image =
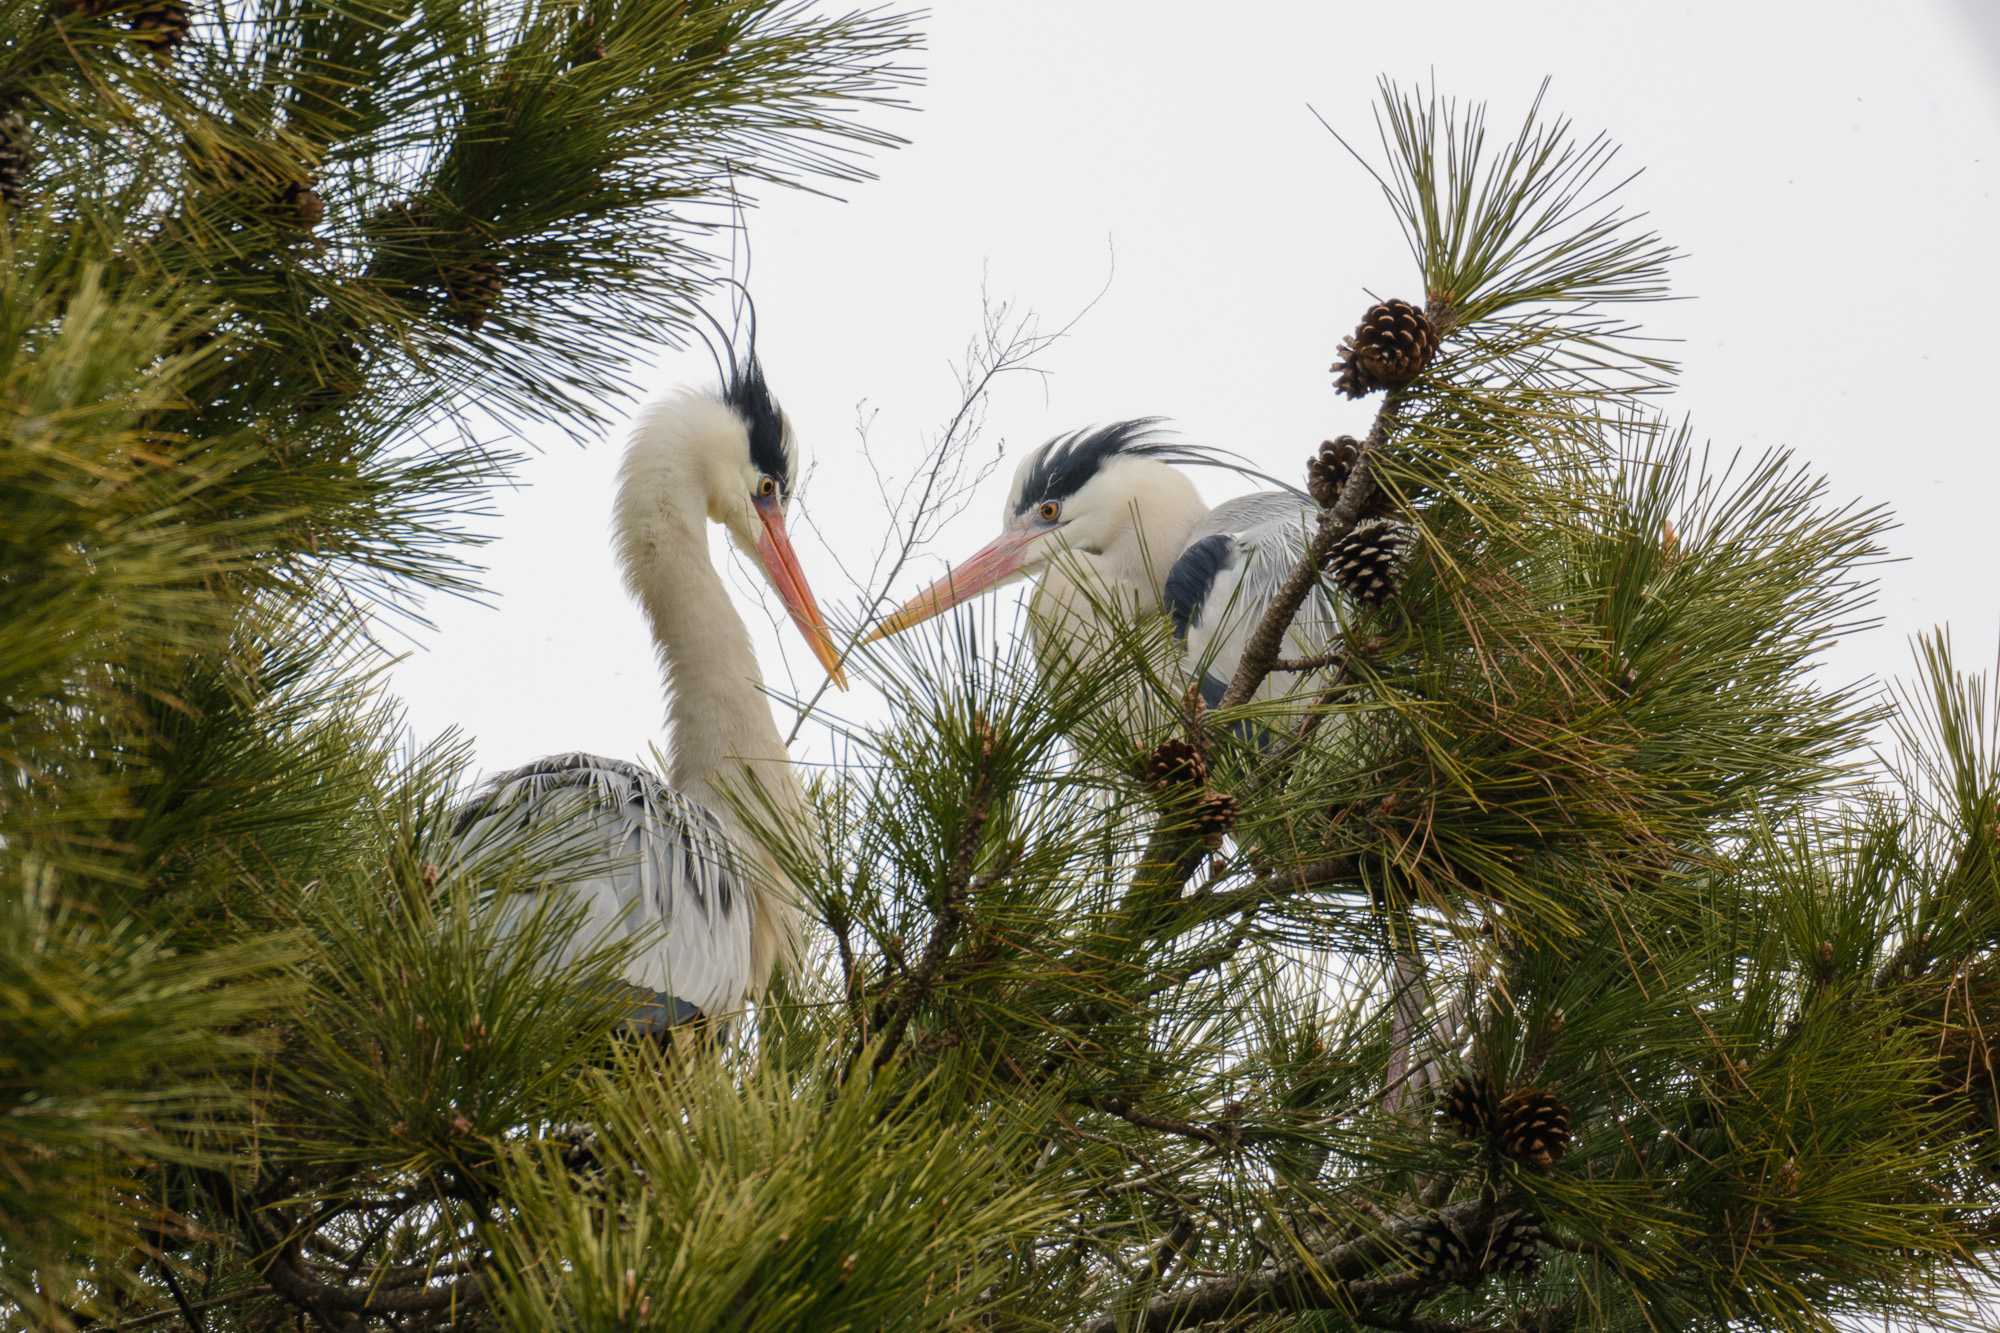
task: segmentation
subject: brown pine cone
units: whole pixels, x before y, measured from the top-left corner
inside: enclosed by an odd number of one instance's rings
[[[1469,1284],[1477,1278],[1479,1267],[1472,1252],[1463,1239],[1442,1216],[1433,1216],[1416,1225],[1407,1237],[1412,1259],[1418,1272],[1429,1277]]]
[[[1513,1090],[1499,1102],[1495,1119],[1500,1146],[1507,1155],[1530,1166],[1547,1169],[1567,1151],[1571,1138],[1568,1108],[1562,1101],[1547,1091],[1530,1087]]]
[[[1351,398],[1359,398],[1375,390],[1397,387],[1411,381],[1427,366],[1437,351],[1439,340],[1435,326],[1423,309],[1403,300],[1389,300],[1369,308],[1353,335],[1340,344],[1340,358],[1331,369],[1337,373],[1336,390]]]
[[[125,19],[136,41],[152,47],[155,60],[163,64],[172,59],[177,47],[185,41],[191,28],[191,20],[186,0],[145,0],[142,4],[128,11]]]
[[[1444,1090],[1439,1107],[1439,1116],[1455,1126],[1461,1138],[1483,1138],[1492,1126],[1495,1110],[1495,1100],[1492,1085],[1484,1075],[1459,1076]]]
[[[0,113],[0,200],[11,206],[18,206],[22,200],[25,181],[34,159],[30,127],[18,109]]]
[[[476,331],[482,327],[504,290],[501,270],[496,263],[485,259],[451,266],[443,274],[449,316],[469,330]]]
[[[1336,503],[1360,453],[1360,444],[1352,436],[1342,435],[1333,440],[1324,441],[1308,465],[1308,491],[1314,501],[1323,508],[1330,508]]]
[[[1207,781],[1206,762],[1198,749],[1186,740],[1175,737],[1162,742],[1142,761],[1145,780],[1155,788],[1166,791],[1185,786],[1199,786]]]
[[[297,221],[300,226],[308,230],[315,228],[323,220],[325,213],[325,202],[307,181],[296,180],[288,183],[279,190],[276,199],[278,207]]]
[[[1240,804],[1234,796],[1216,790],[1206,790],[1195,802],[1191,811],[1191,818],[1196,828],[1212,843],[1216,843],[1232,829],[1240,812]]]
[[[1367,607],[1381,606],[1400,589],[1416,534],[1409,525],[1389,517],[1362,521],[1331,548],[1323,564],[1343,591],[1357,604]]]
[[[1544,1234],[1539,1222],[1528,1213],[1514,1212],[1495,1219],[1489,1232],[1483,1268],[1488,1271],[1519,1276],[1532,1276],[1539,1267]]]

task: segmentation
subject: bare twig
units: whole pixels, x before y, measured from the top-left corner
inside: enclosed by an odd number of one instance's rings
[[[1276,672],[1297,673],[1345,665],[1348,654],[1342,649],[1304,658],[1276,658],[1271,665],[1271,670]]]
[[[206,1323],[191,1305],[165,1256],[157,1258],[156,1263],[180,1314],[191,1333],[205,1333]]]
[[[911,560],[921,553],[946,522],[964,510],[976,489],[1000,463],[1000,452],[974,469],[969,466],[970,452],[984,424],[986,403],[997,380],[1017,372],[1035,373],[1032,360],[1070,334],[1107,293],[1116,270],[1114,265],[1101,288],[1073,316],[1052,331],[1044,332],[1032,314],[1015,318],[1008,302],[996,302],[982,290],[982,330],[970,343],[959,377],[960,403],[895,496],[868,446],[865,421],[861,427],[863,455],[874,474],[896,537],[878,552],[865,578],[852,581],[862,588],[866,606],[841,649],[839,661],[844,665],[890,599],[890,592]],[[785,743],[790,747],[832,683],[826,678],[800,706]],[[809,513],[805,520],[818,533]]]
[[[483,1306],[487,1297],[487,1277],[476,1270],[447,1283],[397,1291],[327,1282],[311,1274],[305,1265],[296,1225],[275,1226],[258,1199],[246,1198],[225,1173],[202,1168],[195,1176],[218,1205],[235,1217],[256,1268],[273,1293],[327,1329],[342,1333],[362,1328],[361,1316],[456,1314]]]
[[[1153,1256],[1146,1279],[1149,1284],[1156,1285],[1168,1275],[1193,1238],[1198,1228],[1198,1223],[1192,1215],[1183,1214]]]

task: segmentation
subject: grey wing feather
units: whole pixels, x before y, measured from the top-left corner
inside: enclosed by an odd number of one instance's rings
[[[1303,553],[1319,511],[1309,502],[1287,492],[1262,492],[1230,499],[1215,507],[1198,523],[1167,581],[1169,609],[1186,644],[1186,661],[1214,702],[1235,672],[1247,640]],[[1286,651],[1302,657],[1322,651],[1337,631],[1332,604],[1320,593],[1310,598],[1287,635]],[[1284,693],[1290,686],[1290,673],[1277,672],[1264,683],[1256,698]]]
[[[540,886],[540,892],[565,892],[581,913],[581,924],[556,962],[567,962],[608,941],[636,935],[647,937],[629,957],[625,979],[668,1016],[692,1009],[717,1018],[738,1008],[749,983],[750,922],[744,870],[715,813],[671,790],[658,776],[636,764],[581,753],[550,757],[494,777],[460,810],[452,829],[460,856],[475,858],[516,850],[562,855],[567,863],[585,862],[580,875]],[[536,908],[531,894],[515,894],[494,903],[503,931],[519,927]]]
[[[1233,497],[1215,506],[1196,525],[1190,537],[1190,542],[1211,534],[1240,534],[1274,524],[1300,533],[1309,533],[1318,513],[1315,506],[1296,495],[1278,491],[1268,491]]]

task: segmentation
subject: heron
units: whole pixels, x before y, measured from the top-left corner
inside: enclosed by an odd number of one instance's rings
[[[562,885],[577,906],[579,924],[557,962],[569,962],[606,940],[644,934],[625,966],[635,1005],[627,1029],[656,1036],[692,1022],[726,1023],[798,957],[803,913],[793,886],[746,826],[727,790],[745,779],[758,784],[778,818],[811,818],[765,695],[750,635],[708,554],[708,523],[718,523],[759,568],[814,654],[839,688],[847,688],[841,662],[787,534],[786,519],[799,467],[794,431],[773,397],[754,353],[754,324],[748,357],[718,357],[719,390],[685,388],[642,411],[622,460],[613,512],[613,540],[624,583],[647,619],[666,689],[670,737],[667,781],[640,765],[586,753],[556,754],[493,777],[458,814],[453,832],[461,850],[481,854],[559,839],[563,847],[597,852],[590,873]],[[503,900],[503,931],[517,929],[535,907],[532,893]]]
[[[870,641],[899,634],[973,598],[1026,577],[1038,577],[1028,624],[1038,660],[1089,653],[1102,644],[1118,616],[1136,612],[1169,616],[1187,666],[1210,705],[1221,699],[1251,635],[1283,580],[1300,558],[1319,511],[1309,497],[1288,488],[1236,496],[1210,509],[1182,468],[1190,466],[1220,467],[1262,477],[1231,454],[1172,441],[1161,432],[1159,418],[1138,418],[1058,436],[1027,454],[1018,465],[1003,510],[1000,534],[887,616],[870,634]],[[1322,594],[1292,622],[1285,645],[1294,658],[1320,651],[1336,630],[1332,605]],[[1252,698],[1280,697],[1294,687],[1293,672],[1273,671]]]

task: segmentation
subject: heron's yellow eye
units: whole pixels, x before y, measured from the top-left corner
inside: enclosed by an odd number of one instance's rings
[[[1041,503],[1038,508],[1038,514],[1043,521],[1052,523],[1058,520],[1061,513],[1061,503],[1052,499]]]
[[[767,475],[760,478],[756,488],[756,495],[760,498],[769,498],[775,496],[778,490],[778,483],[771,477]]]

